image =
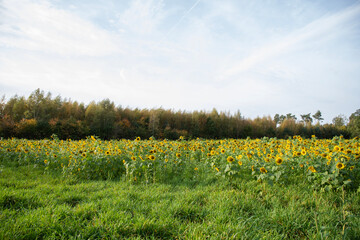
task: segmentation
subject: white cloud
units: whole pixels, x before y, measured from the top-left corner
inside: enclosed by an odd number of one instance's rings
[[[17,93],[21,95],[39,87],[47,91],[87,103],[93,100],[108,98],[124,106],[147,108],[159,107],[192,110],[210,110],[215,106],[219,111],[228,110],[234,112],[238,109],[248,117],[255,117],[259,115],[292,112],[298,114],[318,110],[335,111],[334,116],[342,112],[335,107],[360,100],[353,92],[359,88],[359,52],[352,51],[359,46],[354,40],[357,36],[350,28],[360,11],[358,6],[330,15],[324,15],[317,12],[318,20],[299,28],[305,20],[291,22],[285,26],[268,24],[261,18],[261,14],[278,15],[279,9],[269,14],[270,8],[267,4],[258,14],[254,12],[260,4],[253,2],[225,1],[226,2],[192,0],[186,3],[149,0],[129,1],[129,5],[111,2],[102,3],[91,2],[86,11],[74,1],[72,8],[62,6],[60,0],[56,6],[44,0],[4,0],[0,29],[0,84],[3,89],[18,89]],[[344,44],[337,44],[340,35],[345,33],[351,38]],[[330,94],[340,96],[338,101],[334,103]],[[307,18],[302,11],[294,17]],[[108,26],[111,19],[118,29]],[[348,104],[349,113],[354,105]],[[94,12],[86,14],[90,7]],[[342,80],[341,87],[335,85]],[[299,2],[300,8],[306,4]],[[290,14],[280,20],[288,18]]]
[[[309,40],[316,41],[323,40],[334,35],[338,36],[341,31],[343,24],[352,19],[359,16],[360,12],[360,4],[354,7],[350,7],[338,13],[329,16],[325,16],[312,22],[304,27],[297,30],[289,34],[278,41],[261,47],[246,57],[241,61],[225,71],[224,74],[225,77],[231,76],[248,70],[260,63],[266,60],[279,55],[287,51],[287,53],[296,48],[302,48],[299,45]]]
[[[130,7],[123,12],[124,13],[119,14],[119,19],[120,27],[125,26],[129,30],[136,33],[141,34],[146,34],[153,33],[156,29],[158,24],[162,21],[166,14],[162,11],[164,5],[162,0],[158,1],[150,0],[135,0],[130,2]]]
[[[2,6],[3,23],[0,27],[0,46],[41,52],[45,53],[62,55],[67,56],[99,56],[112,54],[121,51],[121,43],[119,43],[119,39],[94,25],[66,11],[55,8],[45,1],[11,0],[4,0]]]

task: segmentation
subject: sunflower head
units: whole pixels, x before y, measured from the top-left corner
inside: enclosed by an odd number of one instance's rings
[[[317,172],[315,168],[312,166],[311,166],[307,169],[314,173]]]
[[[342,169],[346,167],[345,166],[343,163],[340,162],[336,164],[336,168],[338,169]]]
[[[227,158],[227,162],[231,163],[235,160],[232,156],[228,156]]]
[[[276,164],[280,165],[284,162],[283,161],[281,157],[277,157],[276,160]]]
[[[267,173],[267,170],[263,167],[261,167],[260,170],[261,173]]]

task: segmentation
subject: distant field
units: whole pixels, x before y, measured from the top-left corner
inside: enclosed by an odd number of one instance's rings
[[[139,140],[102,141],[93,137],[79,141],[42,140],[36,141],[14,139],[0,140],[0,239],[196,239],[360,239],[360,218],[359,175],[360,141],[356,139],[348,140],[337,138],[326,140],[306,139],[296,136],[292,139],[284,140],[275,139],[213,140],[169,141]]]

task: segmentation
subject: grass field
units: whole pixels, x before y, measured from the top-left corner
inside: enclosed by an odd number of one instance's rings
[[[360,200],[358,186],[358,167],[359,139],[347,140],[342,139],[324,140],[295,138],[291,140],[261,139],[255,140],[230,140],[158,141],[154,140],[116,141],[106,142],[90,138],[83,141],[70,141],[50,140],[34,141],[13,139],[1,141],[0,196],[0,239],[360,239]]]

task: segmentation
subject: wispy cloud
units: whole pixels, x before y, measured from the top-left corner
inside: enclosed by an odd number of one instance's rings
[[[165,38],[174,31],[187,15],[189,15],[192,10],[199,4],[201,0],[196,0],[196,2],[183,14],[179,20],[175,22],[168,32],[165,34]]]
[[[339,34],[346,23],[347,23],[355,17],[359,17],[360,11],[360,4],[353,6],[334,14],[327,16],[325,16],[312,22],[301,28],[294,31],[273,43],[260,47],[242,60],[224,71],[223,77],[229,77],[246,71],[268,59],[275,57],[285,52],[291,52],[291,50],[298,48],[307,41],[318,41],[331,36]]]
[[[159,23],[163,20],[166,15],[163,10],[164,4],[162,0],[158,1],[150,0],[135,0],[130,2],[130,6],[122,13],[118,15],[120,28],[125,27],[129,31],[133,33],[142,34],[146,34],[153,33],[156,29]]]
[[[270,2],[244,1],[191,0],[183,1],[132,0],[99,2],[94,0],[79,1],[35,0],[0,0],[0,94],[7,93],[6,89],[16,89],[11,93],[26,94],[38,87],[51,92],[85,102],[109,98],[122,105],[134,107],[160,107],[193,110],[217,108],[221,110],[241,111],[245,116],[254,117],[261,114],[289,113],[305,113],[319,109],[339,114],[340,109],[347,109],[347,113],[355,109],[353,102],[359,102],[358,92],[360,85],[358,81],[360,74],[359,26],[360,4],[344,9],[349,3],[341,4],[333,0],[331,9],[320,4],[300,1],[295,4],[282,4]],[[336,94],[340,99],[334,103],[331,96]]]
[[[98,56],[111,54],[122,51],[117,43],[119,41],[105,31],[69,12],[55,8],[46,1],[10,0],[4,0],[2,4],[2,24],[0,27],[0,46],[10,47],[13,48],[70,56]]]

